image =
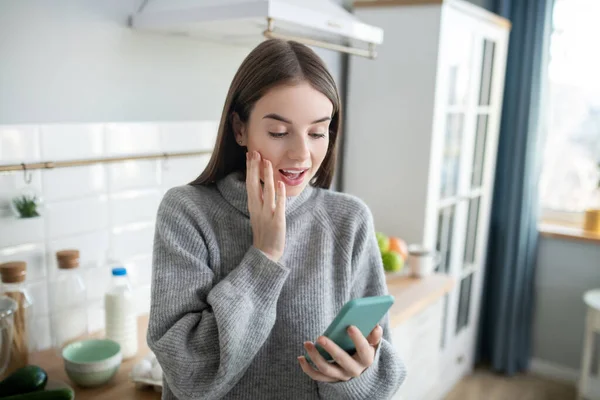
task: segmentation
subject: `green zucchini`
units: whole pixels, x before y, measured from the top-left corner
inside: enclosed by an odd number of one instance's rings
[[[0,398],[13,395],[26,393],[43,390],[45,389],[48,379],[47,373],[40,367],[33,365],[28,365],[15,371],[1,382],[0,383]]]
[[[63,388],[61,389],[47,390],[43,391],[39,391],[16,395],[8,397],[2,398],[2,400],[74,400],[74,392],[69,388]]]

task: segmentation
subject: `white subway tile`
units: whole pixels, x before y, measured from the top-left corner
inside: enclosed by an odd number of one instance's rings
[[[93,197],[76,200],[52,203],[46,205],[47,235],[50,240],[63,236],[73,235],[83,233],[104,229],[108,227],[108,204],[106,196]]]
[[[134,222],[153,220],[155,219],[158,207],[161,197],[159,190],[155,189],[123,192],[111,195],[109,199],[110,209],[110,215],[112,226],[118,226]]]
[[[106,150],[109,155],[137,154],[150,153],[156,153],[161,151],[160,146],[160,137],[158,125],[151,123],[113,123],[106,125]]]
[[[110,192],[116,192],[124,190],[158,186],[160,182],[160,172],[157,160],[141,160],[139,161],[127,161],[116,163],[107,164],[108,174],[108,186]]]
[[[154,223],[141,223],[139,224],[132,224],[128,226],[113,228],[112,233],[111,240],[113,252],[111,256],[118,260],[123,260],[140,255],[147,255],[152,253],[154,230]]]
[[[109,286],[111,278],[111,270],[105,266],[92,268],[84,270],[85,281],[87,293],[87,301],[98,301],[102,300]]]
[[[56,252],[60,250],[71,249],[77,249],[80,253],[80,268],[83,269],[101,267],[107,265],[107,259],[109,251],[110,241],[109,229],[107,229],[62,238],[50,241],[48,243],[47,261],[49,278],[53,278],[56,274],[57,270],[56,257]]]
[[[42,157],[48,161],[71,160],[94,158],[101,157],[104,151],[103,124],[51,124],[40,126],[41,140],[41,149]]]
[[[192,181],[200,175],[208,163],[210,156],[187,157],[175,159],[170,159],[163,163],[162,172],[162,180],[161,185],[165,188],[170,188],[176,186],[184,185]]]
[[[150,309],[151,297],[151,286],[143,286],[135,289],[136,309],[138,315],[145,314],[149,313]]]
[[[147,286],[151,284],[152,268],[152,254],[135,257],[128,259],[123,263],[127,270],[127,273],[131,282],[134,287]]]
[[[106,183],[105,166],[99,164],[87,166],[64,168],[44,171],[43,177],[44,199],[46,203],[57,201],[96,195],[103,194],[106,192]]]
[[[45,316],[49,314],[49,309],[48,304],[49,300],[48,293],[48,285],[45,279],[40,281],[27,283],[26,286],[27,289],[32,298],[33,303],[32,307],[34,316]]]
[[[219,121],[200,121],[198,122],[183,122],[163,123],[159,124],[161,139],[162,150],[165,152],[182,152],[202,150],[212,150],[214,147],[218,129]]]
[[[0,164],[15,164],[26,163],[36,161],[40,161],[40,148],[38,127],[33,125],[0,125]]]
[[[44,231],[45,218],[41,217],[35,218],[5,218],[0,221],[0,247],[11,247],[19,245],[39,242],[43,242],[45,238]]]
[[[0,249],[0,263],[15,261],[23,261],[27,263],[26,272],[26,277],[27,281],[35,281],[46,277],[47,273],[44,243],[30,243],[32,244],[27,244],[4,248]]]
[[[50,322],[49,317],[46,316],[42,317],[37,317],[33,319],[32,325],[28,331],[29,335],[29,351],[41,351],[49,349],[52,347],[52,340],[51,335]]]
[[[28,171],[27,174],[31,174],[31,181],[29,184],[25,182],[24,173],[20,171],[14,172],[0,173],[0,218],[18,216],[11,203],[14,198],[25,194],[30,195],[35,195],[42,200],[42,192],[41,177],[42,173],[39,169],[32,171]]]

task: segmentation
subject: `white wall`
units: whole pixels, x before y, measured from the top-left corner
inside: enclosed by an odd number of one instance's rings
[[[0,124],[67,122],[218,120],[229,84],[238,66],[251,48],[212,43],[181,37],[173,37],[130,30],[126,24],[127,17],[140,5],[140,0],[2,0],[0,4]],[[341,56],[330,51],[319,51],[338,81],[341,75]]]
[[[139,4],[139,0],[0,0],[0,165],[157,152],[190,150],[211,147],[227,90],[238,66],[251,48],[133,31],[126,26],[127,17]],[[207,157],[168,160],[167,167],[160,160],[51,170],[34,171],[32,184],[25,185],[22,172],[0,174],[0,262],[22,260],[28,263],[27,286],[34,295],[35,341],[40,349],[50,346],[50,317],[53,311],[48,306],[48,291],[56,273],[55,254],[57,250],[74,247],[81,251],[83,272],[88,284],[88,314],[93,330],[103,325],[101,295],[110,276],[107,260],[111,255],[127,266],[134,282],[139,313],[148,311],[149,301],[152,238],[156,208],[166,188],[188,182],[203,170]],[[16,220],[6,205],[25,187],[43,196],[42,219]],[[315,49],[325,61],[337,82],[341,84],[343,57],[338,53]]]
[[[37,348],[46,348],[51,344],[50,318],[57,313],[49,305],[49,295],[57,273],[55,252],[65,249],[79,249],[81,260],[79,269],[87,287],[87,311],[91,332],[103,329],[104,319],[102,298],[109,282],[111,264],[126,266],[134,287],[138,313],[147,313],[149,309],[151,262],[155,217],[160,200],[168,188],[190,182],[206,165],[209,155],[204,156],[164,160],[150,160],[33,171],[31,184],[26,184],[21,172],[0,174],[0,263],[11,261],[25,261],[27,265],[26,286],[33,296],[34,327],[32,341]],[[217,120],[204,122],[162,123],[59,124],[0,126],[0,160],[7,163],[108,157],[137,154],[203,150],[212,150],[218,124]],[[39,218],[17,219],[7,207],[11,199],[23,192],[35,193],[43,199]],[[62,326],[68,326],[64,320]]]

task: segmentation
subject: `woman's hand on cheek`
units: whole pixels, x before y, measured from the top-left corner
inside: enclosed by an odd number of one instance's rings
[[[260,250],[268,257],[277,263],[284,252],[286,230],[285,209],[285,185],[279,181],[275,186],[272,163],[268,160],[261,160],[261,156],[257,151],[246,153],[246,172],[246,182],[248,198],[248,206],[253,236],[253,246]],[[263,171],[264,189],[261,185],[260,171]],[[275,194],[277,190],[277,201]]]

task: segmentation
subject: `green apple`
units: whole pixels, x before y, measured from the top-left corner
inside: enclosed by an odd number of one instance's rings
[[[382,258],[383,262],[384,270],[388,272],[397,272],[401,270],[404,265],[404,261],[403,257],[399,254],[393,251],[390,251],[382,253]]]
[[[389,249],[390,241],[389,243],[389,238],[384,234],[380,232],[376,232],[376,235],[379,247],[381,253],[387,252]]]

